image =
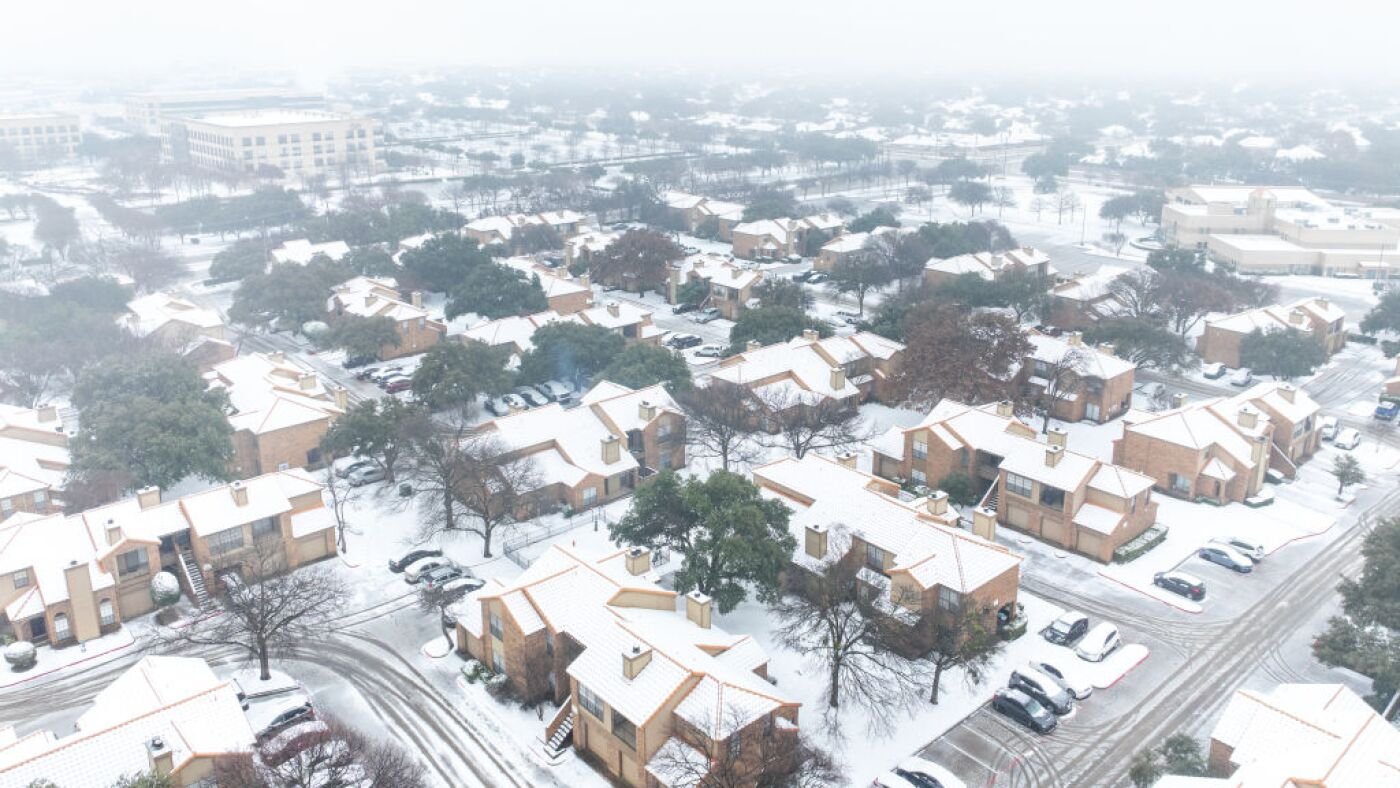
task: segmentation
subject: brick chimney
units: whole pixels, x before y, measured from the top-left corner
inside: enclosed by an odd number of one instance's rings
[[[626,679],[635,679],[650,662],[652,654],[651,648],[636,642],[622,653],[623,666],[623,674]]]
[[[1237,421],[1239,425],[1247,429],[1256,429],[1258,421],[1258,413],[1252,406],[1246,405],[1241,407],[1237,413]]]
[[[606,305],[607,312],[613,317],[619,317],[620,313],[620,307],[618,303],[614,301],[609,301]]]
[[[996,416],[1004,418],[1011,418],[1013,415],[1013,404],[1008,400],[1001,400],[996,405]]]
[[[1289,312],[1289,321],[1292,326],[1303,326],[1306,322],[1307,315],[1305,311],[1299,308],[1295,308]]]
[[[116,524],[114,518],[108,518],[105,524],[105,537],[107,546],[114,545],[121,541],[122,535],[122,530],[120,526]]]
[[[299,376],[297,380],[299,388],[304,391],[314,390],[317,385],[317,379],[315,375],[310,373],[304,373]]]
[[[411,292],[410,297],[412,306],[421,309],[423,305],[423,295],[421,291],[416,290]]]
[[[578,277],[580,285],[585,288],[591,288],[591,278],[589,274],[585,273]]]
[[[686,612],[688,620],[700,627],[706,629],[711,628],[712,606],[712,601],[710,597],[695,589],[686,595]]]
[[[1045,465],[1048,467],[1056,467],[1061,460],[1065,450],[1062,446],[1052,445],[1048,445],[1045,450]]]
[[[815,342],[820,339],[819,332],[814,329],[804,329],[801,335],[804,341]]]
[[[977,507],[973,513],[973,533],[989,541],[994,541],[996,533],[996,513],[983,507]]]
[[[1116,345],[1112,343],[1099,343],[1098,348],[1100,353],[1111,356],[1116,356]]]
[[[846,384],[846,374],[844,369],[840,367],[832,367],[830,370],[830,387],[834,390],[840,390],[844,388]]]
[[[342,411],[348,410],[348,390],[344,387],[337,387],[333,392],[335,406]]]
[[[807,555],[813,558],[824,559],[828,550],[828,529],[825,525],[815,524],[806,526],[804,540],[804,550]]]
[[[762,343],[755,339],[750,339],[746,344],[746,352],[752,352],[760,350],[762,347]]]
[[[1171,395],[1171,405],[1172,409],[1179,409],[1185,406],[1188,400],[1188,395],[1183,392],[1178,392]]]
[[[161,489],[157,486],[149,486],[137,490],[137,497],[139,508],[142,510],[148,509],[157,505],[161,502]]]
[[[234,481],[229,486],[230,492],[236,506],[244,506],[248,504],[248,491],[242,481]]]
[[[273,363],[279,365],[286,363],[286,355],[281,351],[273,351],[267,354],[267,358]]]
[[[1072,346],[1082,346],[1083,342],[1083,336],[1081,332],[1073,331],[1065,334],[1065,339],[1068,344]]]
[[[46,404],[36,408],[36,417],[39,422],[44,423],[55,421],[58,419],[58,412],[57,407],[51,404]]]
[[[165,776],[171,774],[174,768],[173,751],[161,736],[154,736],[145,743],[150,771],[159,776]]]
[[[638,412],[639,419],[645,423],[652,421],[657,416],[657,409],[653,404],[644,400],[639,403]]]
[[[949,508],[948,503],[949,497],[947,493],[941,490],[936,490],[928,496],[925,502],[925,506],[928,513],[936,517],[941,517],[947,514]]]
[[[651,549],[644,547],[633,547],[626,552],[625,563],[627,572],[633,576],[643,575],[651,571]]]
[[[601,439],[601,455],[602,461],[606,464],[617,463],[620,459],[620,438],[610,434],[608,437]]]
[[[1295,402],[1296,388],[1289,384],[1283,384],[1277,387],[1278,394],[1286,401],[1290,403]]]
[[[1051,427],[1047,433],[1047,441],[1050,446],[1057,446],[1061,448],[1067,448],[1068,433],[1063,428],[1057,427]]]
[[[846,450],[837,454],[835,459],[841,466],[852,469],[857,469],[858,455],[852,451]]]

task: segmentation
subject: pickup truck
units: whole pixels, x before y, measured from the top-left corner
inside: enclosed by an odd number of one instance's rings
[[[1376,407],[1374,413],[1375,418],[1390,421],[1400,414],[1400,403],[1392,400],[1383,400]]]

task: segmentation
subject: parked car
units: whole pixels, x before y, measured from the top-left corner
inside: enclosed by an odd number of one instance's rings
[[[512,392],[502,396],[501,399],[509,409],[513,411],[520,410],[527,410],[529,406],[526,401],[517,394]]]
[[[448,558],[440,555],[420,559],[409,565],[404,569],[405,581],[411,584],[417,584],[429,572],[442,566],[455,566],[455,562]]]
[[[1110,622],[1100,622],[1087,633],[1076,648],[1075,653],[1082,659],[1092,662],[1101,662],[1122,645],[1121,639],[1117,627]]]
[[[1235,550],[1256,563],[1262,562],[1266,554],[1262,545],[1257,542],[1236,536],[1210,540],[1213,543],[1225,545]]]
[[[813,272],[805,281],[809,284],[819,284],[828,281],[829,277],[827,274],[820,272]]]
[[[1232,548],[1221,545],[1209,544],[1198,550],[1199,557],[1233,570],[1239,573],[1250,573],[1253,569],[1253,561]]]
[[[924,758],[913,756],[905,759],[898,764],[894,772],[908,781],[922,788],[966,788],[965,784],[947,769],[940,765]]]
[[[341,366],[345,369],[353,369],[366,366],[378,360],[375,356],[369,355],[363,356],[347,356],[342,362]]]
[[[1252,372],[1247,368],[1241,368],[1232,373],[1229,379],[1230,386],[1243,387],[1250,385],[1253,380]]]
[[[1022,690],[1058,715],[1068,714],[1073,708],[1073,696],[1055,680],[1037,670],[1027,667],[1013,669],[1008,685],[1010,688]]]
[[[872,784],[873,788],[920,788],[917,785],[905,777],[892,770],[876,777]]]
[[[1057,724],[1057,718],[1051,711],[1024,692],[1014,689],[1006,689],[996,691],[992,703],[992,709],[1008,717],[1016,722],[1039,733],[1046,734],[1054,730]]]
[[[818,272],[810,270],[792,274],[791,280],[799,283],[808,281],[811,276]]]
[[[680,303],[674,305],[671,310],[673,314],[682,314],[694,311],[699,307],[693,303]]]
[[[1077,611],[1068,611],[1056,619],[1043,633],[1044,638],[1052,643],[1072,647],[1089,631],[1089,621],[1086,615]]]
[[[1202,367],[1202,375],[1207,379],[1215,380],[1224,377],[1227,371],[1227,367],[1223,363],[1217,362],[1204,364]]]
[[[349,484],[353,487],[358,487],[383,480],[387,477],[384,469],[377,465],[371,465],[365,467],[359,468],[347,477]]]
[[[703,344],[703,339],[696,334],[681,333],[673,335],[669,340],[667,344],[676,349],[685,349]]]
[[[533,388],[528,386],[519,386],[512,391],[531,406],[536,407],[548,404],[550,400],[537,391]]]
[[[1337,418],[1333,416],[1323,416],[1319,421],[1319,431],[1321,439],[1325,441],[1331,441],[1337,436],[1339,427]]]
[[[420,579],[420,584],[427,588],[438,588],[450,582],[468,577],[466,571],[459,567],[452,565],[445,565],[424,573]]]
[[[1394,420],[1396,416],[1400,414],[1400,402],[1392,400],[1382,400],[1376,407],[1374,411],[1374,418],[1387,421]]]
[[[404,376],[392,378],[383,388],[388,393],[395,393],[408,390],[412,388],[412,378]]]
[[[1034,659],[1030,662],[1030,666],[1054,680],[1077,700],[1081,700],[1091,696],[1093,689],[1093,684],[1067,665],[1059,655],[1049,658],[1042,657]]]
[[[394,573],[401,573],[410,565],[422,559],[442,556],[441,549],[421,548],[413,550],[396,560],[391,559],[388,564],[389,570]]]
[[[1343,428],[1337,435],[1333,442],[1335,447],[1340,449],[1349,451],[1355,449],[1361,443],[1361,435],[1355,428]]]
[[[304,693],[294,693],[286,695],[281,695],[261,701],[250,701],[247,711],[248,722],[259,742],[266,741],[285,728],[295,723],[314,718],[314,711],[310,697]]]
[[[346,478],[359,469],[372,466],[375,464],[373,460],[367,459],[359,459],[335,469],[334,474],[340,478]]]
[[[382,367],[376,369],[368,375],[368,380],[377,384],[381,382],[384,378],[402,374],[403,372],[402,367],[396,365],[394,366]]]
[[[484,408],[494,416],[499,417],[506,416],[511,412],[509,406],[502,397],[487,398],[484,404]]]
[[[574,391],[569,387],[560,381],[556,380],[549,380],[536,386],[536,388],[551,395],[552,399],[562,405],[566,405],[572,402],[574,398]]]
[[[696,312],[690,319],[697,324],[705,324],[713,321],[721,316],[719,310],[714,307],[709,307]]]
[[[711,358],[723,358],[725,349],[723,346],[714,344],[703,345],[696,349],[694,355],[698,357]]]
[[[405,382],[411,384],[411,377],[401,372],[382,377],[376,382],[379,387],[387,390],[390,386],[401,382]]]
[[[1191,575],[1176,571],[1171,571],[1154,574],[1154,584],[1157,586],[1190,599],[1198,601],[1205,597],[1206,589],[1203,582]]]

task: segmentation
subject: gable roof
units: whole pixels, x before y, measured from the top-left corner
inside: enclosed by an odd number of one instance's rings
[[[233,408],[228,419],[235,430],[246,430],[259,434],[337,417],[342,413],[319,377],[292,363],[279,353],[255,353],[239,356],[215,365],[204,377],[211,388],[220,388],[226,391]]]

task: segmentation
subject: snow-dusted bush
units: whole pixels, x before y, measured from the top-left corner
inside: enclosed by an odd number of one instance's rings
[[[162,571],[154,575],[151,580],[150,591],[153,601],[157,607],[166,607],[173,604],[179,600],[181,593],[180,586],[177,578],[171,573]]]
[[[37,652],[35,646],[27,641],[17,641],[5,647],[3,654],[4,660],[15,670],[23,670],[33,667],[37,661]]]

